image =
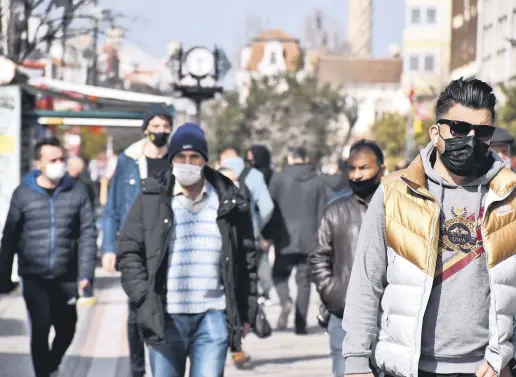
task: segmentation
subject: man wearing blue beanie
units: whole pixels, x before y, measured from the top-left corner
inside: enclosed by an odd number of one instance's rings
[[[101,250],[103,268],[108,272],[114,272],[116,261],[116,238],[123,225],[131,207],[141,190],[140,180],[159,174],[165,170],[169,170],[170,166],[167,157],[167,145],[172,128],[172,120],[170,108],[163,104],[149,104],[144,114],[142,127],[145,138],[131,145],[119,156],[115,172],[110,183],[107,202],[103,212],[102,221],[103,234]],[[145,354],[144,343],[141,341],[137,324],[135,308],[130,304],[128,320],[128,339],[132,377],[143,377],[145,373]]]
[[[207,166],[208,148],[204,132],[197,124],[187,123],[177,129],[170,141],[168,157],[172,167],[159,176],[142,181],[142,191],[132,208],[119,238],[119,265],[122,276],[122,285],[132,305],[136,307],[140,331],[149,347],[149,356],[153,377],[185,376],[186,359],[190,359],[190,377],[223,377],[228,346],[233,351],[241,350],[241,341],[255,321],[257,309],[257,290],[256,253],[253,228],[248,202],[231,180]]]

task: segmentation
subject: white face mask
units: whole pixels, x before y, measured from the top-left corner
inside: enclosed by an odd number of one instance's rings
[[[174,164],[173,169],[173,174],[181,185],[185,187],[191,186],[195,184],[200,181],[202,173],[203,168],[202,166],[198,166],[187,164]]]
[[[44,173],[47,178],[54,182],[58,182],[63,178],[66,173],[66,164],[61,162],[54,162],[56,163],[51,163],[46,166],[45,171]]]

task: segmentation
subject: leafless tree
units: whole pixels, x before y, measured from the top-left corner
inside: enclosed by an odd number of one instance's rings
[[[326,49],[329,53],[344,54],[348,53],[348,45],[346,40],[341,31],[341,24],[327,15],[321,9],[315,9],[306,17],[305,22],[304,34],[306,44],[309,49],[318,50]]]
[[[101,18],[113,24],[124,16],[121,14],[116,14],[106,9],[100,14],[96,14],[98,10],[95,5],[96,1],[88,0],[12,0],[11,7],[7,20],[7,50],[6,55],[15,62],[22,62],[34,52],[46,45],[47,51],[55,41],[60,39],[65,41],[69,38],[87,34],[93,32],[95,20]],[[100,27],[98,32],[102,34],[104,30]],[[1,25],[3,29],[6,25]]]

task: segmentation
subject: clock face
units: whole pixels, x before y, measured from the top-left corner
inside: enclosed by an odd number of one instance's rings
[[[205,48],[193,48],[187,55],[185,59],[185,67],[188,73],[196,77],[203,77],[207,75],[214,69],[215,65],[215,58],[212,52]]]

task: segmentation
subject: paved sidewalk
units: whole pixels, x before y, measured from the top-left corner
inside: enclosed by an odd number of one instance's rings
[[[79,307],[79,320],[77,332],[73,344],[69,350],[61,368],[61,377],[130,377],[129,369],[126,330],[127,307],[126,298],[119,284],[119,276],[107,276],[99,269],[96,284],[97,305],[90,307]],[[318,299],[314,290],[312,297],[309,318],[309,336],[295,336],[292,330],[274,333],[269,339],[261,340],[251,334],[244,342],[245,350],[253,356],[252,368],[248,370],[235,370],[229,357],[225,377],[271,376],[286,377],[331,377],[331,365],[327,335],[318,328],[315,318],[317,311]],[[0,377],[33,377],[29,351],[29,339],[27,335],[25,306],[21,297],[16,295],[0,297]],[[267,315],[273,327],[279,314],[279,304],[267,307]]]

